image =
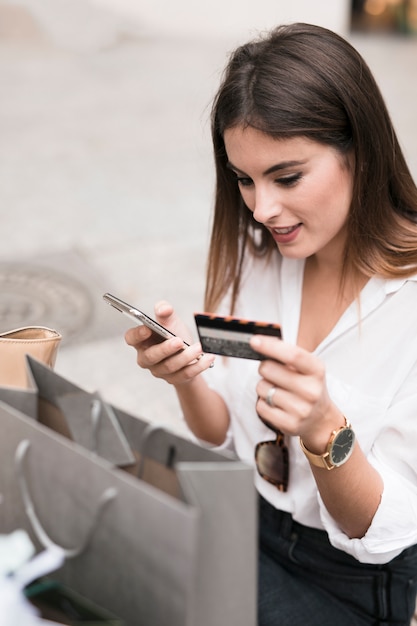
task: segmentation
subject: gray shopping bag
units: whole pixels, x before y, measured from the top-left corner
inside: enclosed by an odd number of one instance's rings
[[[146,625],[217,626],[221,624],[252,626],[256,620],[256,500],[252,469],[228,456],[207,449],[117,410],[116,414],[130,444],[141,455],[137,472],[143,472],[143,479],[120,469],[68,439],[5,405],[0,403],[0,427],[5,436],[0,439],[0,456],[3,466],[0,476],[0,532],[7,532],[23,526],[40,546],[52,541],[68,548],[68,559],[58,575],[61,582],[124,619],[128,626]],[[152,475],[158,465],[176,479],[176,497],[164,490],[164,475],[160,473],[158,487],[147,483],[145,474]],[[166,491],[172,492],[172,479]],[[145,468],[148,458],[153,463]]]
[[[64,378],[57,375],[51,368],[27,354],[26,361],[28,386],[24,389],[0,386],[0,400],[51,428],[118,466],[127,466],[134,463],[135,459],[112,408],[101,398],[100,394],[85,391]]]
[[[201,561],[206,564],[197,574],[199,582],[198,589],[201,605],[214,603],[214,607],[205,607],[204,613],[211,614],[219,606],[218,619],[220,624],[221,606],[215,599],[221,597],[234,608],[240,602],[241,590],[233,584],[239,565],[245,568],[244,558],[250,553],[245,550],[246,529],[243,520],[247,518],[253,525],[256,507],[254,500],[248,508],[248,491],[254,498],[253,469],[246,467],[245,475],[246,487],[240,488],[238,482],[241,472],[235,471],[239,464],[233,455],[215,452],[137,417],[105,404],[108,412],[112,412],[137,462],[130,465],[125,464],[125,469],[135,476],[173,496],[197,505],[202,515],[200,523],[201,533],[199,547]],[[59,431],[62,417],[68,425],[85,422],[89,413],[90,393],[68,381],[40,362],[28,356],[28,366],[39,395],[39,421]],[[203,471],[204,464],[223,464],[210,472],[210,465]],[[255,567],[252,560],[250,574],[254,575]],[[223,573],[219,577],[219,564]],[[79,437],[77,443],[83,443]],[[113,460],[107,455],[107,460]]]

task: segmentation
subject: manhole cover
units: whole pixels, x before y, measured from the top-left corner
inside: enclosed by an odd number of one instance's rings
[[[26,264],[7,263],[0,265],[0,331],[4,332],[16,328],[33,325],[41,325],[50,327],[58,330],[66,341],[73,339],[90,324],[93,313],[93,304],[92,299],[86,286],[71,276],[42,266],[37,267]]]

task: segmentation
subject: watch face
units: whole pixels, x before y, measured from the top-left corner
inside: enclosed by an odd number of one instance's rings
[[[342,465],[350,456],[353,450],[353,445],[355,440],[355,436],[353,430],[349,428],[346,428],[337,433],[332,443],[329,454],[331,463],[336,466]]]

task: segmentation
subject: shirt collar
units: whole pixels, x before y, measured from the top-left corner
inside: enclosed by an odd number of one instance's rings
[[[384,281],[385,292],[387,295],[393,293],[397,292],[407,281],[412,281],[417,282],[417,274],[408,277],[395,279],[380,279]]]

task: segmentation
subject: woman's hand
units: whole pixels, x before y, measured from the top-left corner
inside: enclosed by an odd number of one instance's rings
[[[127,331],[125,337],[127,344],[135,348],[137,352],[137,361],[140,367],[147,369],[156,377],[163,379],[174,386],[187,424],[196,437],[219,446],[225,439],[229,425],[229,415],[227,407],[221,396],[209,387],[203,377],[199,376],[202,372],[211,366],[215,358],[213,354],[203,355],[201,345],[197,342],[187,347],[183,342],[192,343],[191,336],[185,326],[176,315],[171,305],[166,302],[160,302],[155,307],[156,320],[177,336],[160,342],[158,338],[151,330],[144,326],[138,326]]]
[[[140,367],[147,369],[156,377],[163,379],[174,386],[178,386],[189,382],[209,367],[214,360],[214,355],[203,355],[200,343],[195,343],[187,347],[184,342],[191,343],[191,336],[186,327],[176,315],[172,306],[166,302],[161,302],[155,305],[156,320],[177,336],[167,340],[161,341],[147,326],[139,326],[129,329],[125,335],[126,343],[134,348],[137,352],[137,362]]]
[[[262,377],[257,386],[258,401],[257,408],[259,416],[287,434],[301,437],[309,450],[318,453],[324,452],[332,431],[345,424],[343,415],[332,402],[327,391],[325,369],[323,363],[311,353],[297,346],[292,345],[275,338],[263,336],[256,336],[251,341],[251,346],[268,358],[260,363],[259,372]]]
[[[258,399],[257,410],[260,417],[286,434],[300,436],[308,450],[317,454],[323,454],[326,450],[331,433],[345,424],[344,417],[330,399],[327,391],[325,369],[321,361],[311,353],[297,346],[291,345],[273,337],[257,336],[251,340],[252,347],[267,357],[259,366],[261,378],[257,386]],[[356,441],[352,454],[347,463],[331,471],[311,465],[311,470],[325,506],[347,536],[359,538],[364,536],[369,527],[380,502],[383,486],[381,477],[368,461]],[[270,404],[265,400],[269,398]]]

